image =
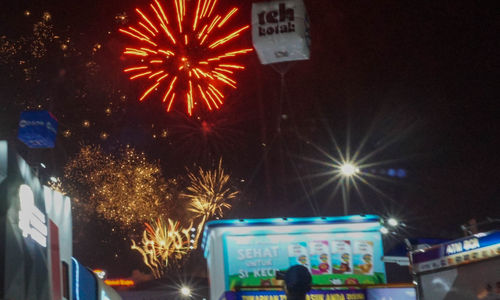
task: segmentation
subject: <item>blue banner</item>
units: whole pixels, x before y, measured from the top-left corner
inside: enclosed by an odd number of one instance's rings
[[[366,295],[364,290],[336,290],[332,291],[326,290],[313,290],[306,295],[306,300],[367,300]],[[226,292],[219,300],[286,300],[287,298],[283,291],[242,291],[240,292]]]
[[[493,231],[486,233],[479,233],[474,235],[438,245],[427,249],[414,251],[411,253],[413,261],[413,270],[418,273],[456,266],[469,263],[500,256],[500,231]]]
[[[21,113],[19,124],[18,139],[28,146],[30,148],[53,148],[55,145],[58,123],[52,114],[47,111],[26,111]]]

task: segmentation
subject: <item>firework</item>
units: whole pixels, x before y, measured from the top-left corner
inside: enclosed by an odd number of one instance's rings
[[[47,182],[46,185],[53,190],[58,192],[62,194],[62,195],[66,195],[66,193],[64,189],[61,181],[60,178],[55,178],[55,180],[52,180],[52,179]]]
[[[187,210],[194,213],[194,219],[201,218],[197,226],[197,233],[194,242],[194,247],[197,247],[197,243],[205,223],[208,219],[214,216],[222,217],[225,209],[231,208],[231,204],[227,201],[234,199],[240,192],[230,186],[230,175],[226,174],[222,166],[222,160],[220,160],[217,169],[206,171],[199,167],[197,174],[191,172],[187,174],[191,184],[187,188],[187,192],[182,195],[190,201],[189,202]]]
[[[138,251],[142,255],[145,265],[150,268],[156,278],[162,277],[164,269],[169,263],[169,259],[179,260],[190,251],[190,237],[191,225],[185,228],[182,227],[179,222],[168,219],[164,222],[163,218],[158,218],[157,221],[151,224],[145,223],[146,229],[144,230],[141,243],[137,244],[133,239],[131,249]]]
[[[136,25],[118,30],[132,39],[136,44],[126,47],[123,54],[133,62],[123,70],[131,80],[141,79],[148,82],[147,88],[140,97],[140,101],[144,100],[155,91],[161,91],[161,97],[167,112],[171,111],[177,98],[185,103],[187,113],[191,116],[196,105],[200,102],[208,111],[217,110],[223,105],[225,97],[223,91],[227,87],[236,89],[237,83],[234,77],[235,72],[246,68],[234,62],[235,57],[251,52],[253,48],[233,48],[229,46],[245,31],[249,29],[249,25],[225,30],[239,9],[233,8],[223,14],[218,14],[215,8],[217,0],[199,0],[195,1],[177,0],[172,0],[168,10],[158,0],[154,0],[147,9],[136,9],[139,20]]]
[[[117,156],[104,153],[101,148],[94,146],[84,146],[76,156],[65,166],[64,187],[69,194],[78,199],[75,206],[78,211],[77,215],[90,215],[95,212],[102,217],[126,229],[135,224],[139,224],[152,219],[156,219],[159,215],[167,212],[168,203],[171,199],[171,183],[163,179],[159,164],[147,161],[145,154],[136,152],[133,148],[127,147],[121,150]]]

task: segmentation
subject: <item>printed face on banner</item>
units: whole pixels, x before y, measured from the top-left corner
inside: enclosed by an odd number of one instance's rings
[[[254,46],[262,64],[269,64],[274,63],[309,59],[310,55],[310,43],[309,24],[304,4],[302,0],[285,0],[281,1],[260,2],[252,4],[252,37]]]
[[[379,232],[355,232],[351,233],[316,233],[294,234],[268,234],[229,236],[225,236],[226,269],[227,279],[230,289],[236,286],[280,285],[275,277],[277,271],[285,271],[291,266],[300,264],[308,268],[312,275],[314,284],[372,284],[385,283],[385,270],[382,260],[382,244]]]

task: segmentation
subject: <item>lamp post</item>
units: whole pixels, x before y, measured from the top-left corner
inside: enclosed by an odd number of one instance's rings
[[[352,177],[356,175],[360,170],[356,165],[350,162],[346,162],[339,166],[339,170],[341,175],[342,185],[341,184],[342,195],[343,201],[344,215],[348,215],[348,207],[350,195],[350,180],[352,180]]]

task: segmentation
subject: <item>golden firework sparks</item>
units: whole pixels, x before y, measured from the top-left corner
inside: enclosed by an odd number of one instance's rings
[[[161,278],[165,269],[169,263],[169,259],[179,260],[190,251],[190,235],[191,225],[184,229],[178,221],[170,219],[165,220],[161,217],[151,224],[145,223],[146,229],[144,230],[141,242],[137,244],[133,239],[131,249],[138,251],[142,255],[145,265],[150,268],[156,278]]]
[[[77,205],[80,209],[76,214],[91,214],[95,211],[106,220],[111,221],[125,229],[148,220],[156,219],[159,215],[167,213],[168,202],[172,196],[168,190],[172,182],[164,180],[158,162],[149,162],[144,153],[139,153],[130,147],[126,147],[120,151],[118,155],[105,154],[99,146],[83,146],[78,154],[65,167],[64,186],[68,193],[80,200]]]
[[[240,193],[230,185],[230,175],[226,174],[222,166],[222,159],[220,159],[217,169],[211,170],[204,170],[200,167],[197,173],[189,172],[188,177],[191,185],[187,187],[187,192],[182,195],[189,200],[189,202],[187,210],[195,214],[194,219],[201,218],[197,228],[197,232],[194,241],[194,247],[197,247],[198,241],[204,225],[208,219],[214,216],[222,217],[225,209],[231,208],[231,204],[227,201],[234,199]]]
[[[66,193],[64,189],[63,188],[62,183],[60,179],[61,178],[54,178],[54,180],[50,180],[46,183],[48,187],[55,191],[56,191],[62,194],[62,195],[66,195]]]

